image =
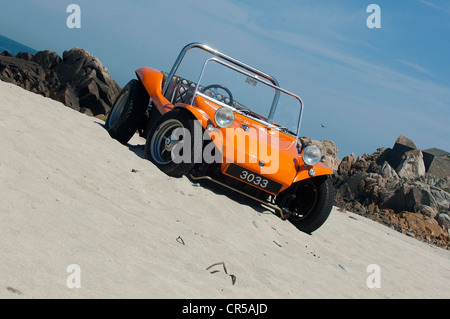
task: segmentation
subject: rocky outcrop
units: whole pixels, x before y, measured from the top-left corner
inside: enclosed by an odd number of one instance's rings
[[[40,51],[34,55],[29,53],[19,53],[15,58],[6,52],[0,55],[0,80],[10,82],[20,86],[27,90],[56,100],[76,110],[89,115],[105,118],[121,88],[111,77],[108,71],[98,59],[85,50],[76,48],[69,51],[65,51],[62,58],[52,51]]]
[[[450,170],[440,172],[440,178],[429,172],[433,166],[433,159],[441,157],[417,149],[412,141],[400,135],[393,148],[380,148],[376,152],[356,158],[354,154],[344,157],[339,166],[334,178],[334,184],[336,188],[335,205],[378,221],[403,233],[445,248],[450,249],[449,227],[450,221],[450,196],[448,192]],[[431,155],[424,159],[423,152]],[[424,161],[428,161],[427,166]]]

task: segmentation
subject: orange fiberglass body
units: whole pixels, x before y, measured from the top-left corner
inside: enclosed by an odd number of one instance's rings
[[[113,138],[125,144],[137,130],[146,139],[145,156],[168,175],[179,177],[185,175],[194,180],[208,179],[232,189],[276,210],[283,219],[288,219],[302,231],[311,232],[319,228],[328,217],[333,203],[334,193],[329,177],[334,172],[320,162],[322,155],[320,149],[313,145],[300,145],[299,136],[303,107],[303,102],[299,97],[281,88],[273,77],[201,43],[191,43],[183,48],[169,73],[147,67],[136,69],[137,80],[131,80],[119,95],[106,119],[106,127]],[[214,56],[204,61],[197,84],[176,75],[177,71],[186,53],[193,48],[198,48]],[[297,119],[290,110],[281,112],[276,108],[287,103],[279,101],[281,96],[287,96],[300,106]],[[217,67],[230,71],[233,75],[222,74],[215,69]],[[284,115],[281,121],[284,125],[279,124],[278,114]],[[249,97],[256,97],[260,100],[252,101]],[[271,107],[264,110],[264,104]],[[269,115],[260,115],[267,111]],[[208,73],[211,68],[215,72]]]
[[[272,149],[267,153],[278,152],[279,157],[269,156],[260,159],[254,150],[248,149],[253,145],[259,145],[259,143],[266,143],[274,133],[267,129],[259,123],[250,118],[237,114],[235,121],[230,127],[233,128],[234,137],[238,140],[244,140],[247,138],[255,138],[255,136],[248,134],[242,129],[242,125],[247,125],[251,128],[258,130],[257,139],[258,137],[264,142],[254,141],[240,144],[246,148],[240,150],[234,141],[230,141],[227,137],[226,131],[231,131],[227,128],[220,128],[221,132],[222,140],[213,139],[217,146],[223,148],[223,159],[221,167],[223,174],[236,159],[243,158],[248,160],[240,163],[240,165],[257,174],[261,174],[264,168],[259,165],[260,160],[267,163],[274,159],[279,162],[269,164],[278,168],[278,170],[269,174],[271,179],[282,185],[277,193],[268,192],[276,195],[290,186],[294,183],[311,177],[308,172],[312,168],[315,172],[314,176],[329,175],[333,174],[332,170],[321,163],[311,166],[306,165],[303,160],[297,149],[297,138],[282,132],[275,131],[279,142],[279,149]],[[147,67],[136,69],[136,74],[143,84],[149,94],[150,98],[161,114],[171,111],[175,108],[185,108],[193,114],[206,130],[207,123],[214,123],[214,114],[221,106],[214,103],[199,96],[196,97],[193,105],[181,103],[171,104],[163,94],[163,72]],[[234,151],[229,151],[227,147],[232,147]],[[208,134],[218,136],[217,134],[208,132]],[[254,186],[251,182],[244,181]],[[227,158],[227,154],[233,155]],[[249,160],[253,158],[258,160]],[[260,186],[255,187],[262,189]],[[242,134],[242,138],[238,137]]]

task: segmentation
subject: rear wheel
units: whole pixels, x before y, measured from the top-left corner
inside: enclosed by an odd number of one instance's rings
[[[299,182],[293,195],[295,199],[290,201],[289,210],[293,212],[293,213],[289,219],[290,222],[300,230],[306,233],[311,233],[320,228],[329,216],[334,202],[334,189],[330,178],[323,176],[309,179]]]
[[[139,80],[131,80],[122,90],[113,105],[107,117],[105,125],[107,130],[112,138],[113,138],[124,144],[128,142],[137,130],[143,118],[149,102],[149,96],[145,88]]]

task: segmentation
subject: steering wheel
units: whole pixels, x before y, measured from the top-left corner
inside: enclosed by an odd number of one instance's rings
[[[226,87],[222,85],[218,84],[213,84],[206,86],[202,91],[204,94],[207,90],[211,90],[211,97],[212,97],[228,105],[233,106],[234,100],[233,101],[233,96],[230,90]],[[226,97],[218,92],[219,88],[220,89],[224,91],[228,94],[228,98],[229,100],[227,103],[226,98]]]

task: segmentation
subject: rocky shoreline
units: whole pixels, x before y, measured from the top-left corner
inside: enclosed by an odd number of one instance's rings
[[[432,149],[425,151],[417,149],[413,142],[406,137],[400,136],[392,148],[381,148],[372,153],[357,157],[353,154],[346,156],[340,161],[337,155],[338,150],[333,141],[314,141],[321,146],[323,153],[323,162],[334,170],[333,182],[336,189],[335,205],[343,211],[348,210],[381,223],[395,230],[425,242],[450,250],[450,196],[449,192],[450,170],[450,154],[440,150]],[[121,88],[111,77],[108,71],[98,59],[85,50],[76,48],[69,51],[65,51],[62,58],[52,51],[41,51],[34,55],[27,53],[20,53],[15,57],[6,52],[0,53],[0,80],[16,84],[30,91],[61,102],[67,106],[88,115],[105,119],[113,103]],[[301,142],[306,143],[313,141],[304,137]]]
[[[25,53],[19,53],[14,57],[6,51],[0,54],[0,80],[15,84],[27,90],[61,102],[67,106],[88,115],[103,118],[104,120],[121,88],[111,77],[108,70],[103,65],[100,60],[93,56],[86,50],[75,48],[69,51],[65,51],[62,58],[56,53],[48,50],[39,52],[35,54]]]
[[[334,183],[336,190],[335,205],[344,210],[348,210],[379,222],[400,232],[431,244],[450,249],[449,227],[450,223],[449,209],[450,203],[449,185],[450,181],[449,174],[450,154],[444,152],[441,156],[417,149],[412,141],[401,135],[396,141],[393,148],[381,148],[371,154],[367,154],[357,158],[352,154],[344,157],[339,165],[334,177]]]

